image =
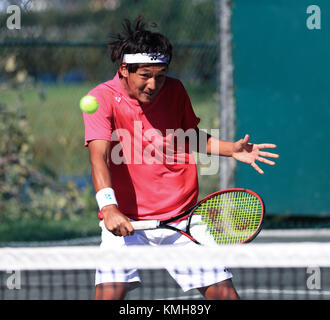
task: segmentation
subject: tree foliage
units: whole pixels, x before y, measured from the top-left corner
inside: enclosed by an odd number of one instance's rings
[[[30,132],[28,123],[22,110],[18,107],[8,107],[4,105],[0,105],[0,130],[1,134],[0,145],[0,222],[17,221],[24,219],[74,219],[89,212],[91,204],[89,189],[80,192],[72,182],[66,184],[60,183],[50,176],[40,171],[33,163],[33,154],[32,149],[33,137]]]

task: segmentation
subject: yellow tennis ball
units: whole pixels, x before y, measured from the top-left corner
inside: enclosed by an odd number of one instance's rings
[[[85,95],[80,101],[80,109],[84,112],[89,114],[93,113],[97,111],[99,105],[95,97],[90,95]]]

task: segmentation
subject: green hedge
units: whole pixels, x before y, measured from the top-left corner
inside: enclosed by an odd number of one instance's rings
[[[33,160],[32,144],[34,140],[24,113],[19,107],[8,107],[5,105],[0,105],[0,130],[1,134],[0,145],[0,223],[5,223],[25,220],[52,220],[75,219],[87,215],[91,215],[93,211],[94,201],[91,196],[90,189],[80,190],[72,183],[60,183],[53,177],[43,172],[34,165]]]

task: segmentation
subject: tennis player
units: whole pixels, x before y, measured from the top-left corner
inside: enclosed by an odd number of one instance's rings
[[[99,103],[99,109],[93,114],[84,114],[85,132],[85,145],[89,149],[92,179],[99,208],[100,225],[102,229],[102,247],[107,248],[121,247],[133,245],[176,245],[196,246],[188,238],[170,230],[151,230],[134,232],[130,220],[164,220],[182,213],[196,203],[198,198],[198,182],[196,166],[191,150],[172,144],[170,149],[171,157],[164,151],[172,138],[168,132],[193,130],[196,134],[200,134],[198,127],[199,119],[194,112],[186,90],[180,81],[167,76],[172,56],[172,44],[164,35],[147,30],[148,24],[139,17],[133,24],[125,19],[123,33],[109,44],[111,60],[120,62],[118,71],[113,79],[97,86],[88,93],[95,96]],[[183,267],[182,270],[168,270],[184,291],[196,288],[208,299],[239,299],[238,295],[231,280],[232,274],[224,267],[220,267],[215,277],[214,270],[196,270],[192,273]],[[278,158],[276,154],[261,151],[262,148],[276,148],[273,144],[258,145],[249,143],[249,135],[236,142],[223,141],[209,136],[205,149],[198,151],[230,157],[249,164],[259,172],[263,173],[256,160],[274,166],[274,162],[263,157]],[[129,290],[136,287],[140,281],[137,270],[119,270],[115,273],[108,270],[97,270],[96,275],[95,299],[123,299]],[[185,229],[186,219],[175,223],[176,227]]]

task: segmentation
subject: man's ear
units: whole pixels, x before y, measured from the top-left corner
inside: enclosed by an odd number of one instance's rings
[[[127,78],[129,73],[127,68],[127,64],[122,62],[121,64],[120,62],[120,68],[119,70],[122,76],[126,78]]]

